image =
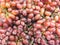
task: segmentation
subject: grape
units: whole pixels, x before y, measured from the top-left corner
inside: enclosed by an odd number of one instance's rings
[[[60,45],[60,0],[0,0],[0,45]]]
[[[55,41],[53,40],[49,40],[51,41],[48,41],[50,45],[55,45]]]
[[[56,43],[56,45],[59,45],[60,42],[57,38]]]

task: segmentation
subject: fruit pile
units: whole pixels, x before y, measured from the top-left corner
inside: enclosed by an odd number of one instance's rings
[[[60,45],[60,0],[0,0],[0,45]]]

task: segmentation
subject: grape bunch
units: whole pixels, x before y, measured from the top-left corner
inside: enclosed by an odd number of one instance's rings
[[[60,45],[60,0],[0,0],[0,45]]]

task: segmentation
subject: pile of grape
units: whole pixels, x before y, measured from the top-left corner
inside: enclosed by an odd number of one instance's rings
[[[0,0],[0,45],[60,45],[60,0]]]

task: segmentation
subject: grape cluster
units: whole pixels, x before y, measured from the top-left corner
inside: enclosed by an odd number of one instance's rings
[[[60,0],[0,0],[0,45],[60,45]]]

